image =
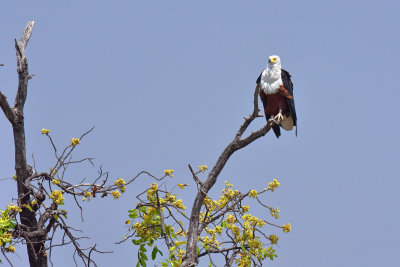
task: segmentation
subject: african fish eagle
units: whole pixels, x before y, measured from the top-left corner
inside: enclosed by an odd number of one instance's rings
[[[296,127],[296,137],[297,135],[297,119],[293,94],[293,86],[290,73],[281,68],[281,62],[279,57],[275,55],[269,57],[268,65],[266,69],[262,71],[256,82],[260,89],[260,97],[262,101],[267,122],[273,120],[277,124],[273,124],[272,128],[277,138],[281,135],[280,128],[281,127],[286,130],[292,130],[295,125]]]

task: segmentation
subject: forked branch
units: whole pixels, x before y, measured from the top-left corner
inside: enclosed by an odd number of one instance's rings
[[[236,151],[245,147],[254,141],[263,136],[269,131],[275,122],[270,121],[263,127],[244,138],[241,137],[256,117],[263,117],[259,113],[258,100],[259,86],[256,86],[254,94],[253,107],[253,111],[249,116],[244,118],[245,120],[239,129],[231,143],[225,148],[209,174],[207,179],[201,185],[197,193],[191,212],[189,230],[187,240],[186,254],[181,265],[183,267],[198,265],[198,256],[196,251],[197,245],[197,240],[199,229],[199,216],[204,199],[209,191],[216,182],[219,175],[232,154]]]

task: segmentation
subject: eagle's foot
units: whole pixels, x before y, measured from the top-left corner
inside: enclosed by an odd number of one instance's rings
[[[278,124],[283,120],[283,116],[280,111],[274,118],[274,122],[275,120]]]
[[[276,119],[275,121],[275,118],[271,118],[268,120],[268,124],[270,122],[276,123],[275,124],[279,125],[279,123]]]

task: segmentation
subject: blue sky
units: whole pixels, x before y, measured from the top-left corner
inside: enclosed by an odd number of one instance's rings
[[[270,266],[398,266],[400,261],[397,256],[400,218],[398,213],[399,193],[399,152],[397,109],[399,94],[397,77],[400,45],[398,11],[400,7],[397,1],[309,1],[185,1],[60,1],[56,2],[4,1],[0,4],[0,63],[5,64],[0,70],[0,89],[13,103],[17,82],[14,38],[19,37],[28,20],[35,20],[35,28],[27,50],[30,72],[36,76],[30,81],[25,113],[28,158],[31,163],[33,153],[39,170],[47,170],[54,161],[49,143],[40,133],[41,128],[49,128],[60,148],[92,126],[97,128],[79,146],[76,157],[92,156],[114,177],[130,178],[143,169],[159,175],[165,169],[173,168],[177,174],[171,183],[190,183],[183,196],[188,208],[193,199],[194,185],[186,164],[212,166],[225,146],[230,142],[245,116],[251,112],[255,81],[271,54],[280,55],[283,67],[292,74],[298,121],[298,138],[291,132],[284,132],[278,141],[272,132],[232,156],[211,192],[216,197],[227,179],[243,192],[251,188],[263,188],[274,177],[283,185],[264,200],[282,211],[278,224],[291,223],[293,231],[289,234],[281,233],[277,259],[266,264]],[[153,181],[143,177],[129,188],[122,198],[115,201],[97,199],[86,204],[84,224],[72,208],[69,219],[73,227],[82,228],[99,249],[114,250],[113,254],[96,256],[100,266],[130,266],[137,258],[132,244],[114,245],[125,233],[124,223],[129,209],[135,206],[135,196]],[[14,175],[12,130],[4,115],[0,115],[0,178]],[[0,182],[0,202],[3,207],[16,195],[16,184],[8,180]],[[85,165],[70,170],[71,181],[94,177],[97,170]],[[72,266],[71,253],[64,249],[55,250],[54,266]],[[23,247],[13,259],[18,267],[28,264]],[[259,118],[252,130],[264,126],[264,120]],[[254,208],[260,215],[263,210]]]

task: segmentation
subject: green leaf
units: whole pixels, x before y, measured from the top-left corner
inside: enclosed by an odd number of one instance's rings
[[[210,261],[208,265],[209,267],[213,266],[212,265]]]
[[[147,255],[143,252],[141,250],[140,254],[141,258],[145,260],[149,260],[148,259]]]
[[[136,245],[140,245],[141,244],[140,240],[138,240],[132,239],[132,242]]]
[[[15,223],[13,221],[9,221],[9,227],[15,229]]]
[[[152,246],[154,242],[154,241],[153,237],[152,240],[151,238],[147,244],[148,246]]]
[[[139,212],[143,212],[142,213],[146,212],[147,208],[143,206],[139,208]]]
[[[227,228],[228,224],[226,221],[222,221],[220,226],[224,228]]]
[[[198,254],[199,256],[200,252],[199,247],[196,247],[197,256]]]
[[[155,260],[157,253],[158,249],[156,245],[153,249],[152,254],[152,260]]]
[[[137,214],[133,213],[129,214],[129,217],[132,219],[136,219],[138,217]]]
[[[25,206],[29,211],[33,212],[33,210],[31,206],[27,204],[25,204]]]
[[[163,255],[163,254],[159,249],[158,252],[159,252],[162,257]]]
[[[144,245],[143,243],[140,247],[140,251],[147,252],[147,250],[144,246]]]
[[[241,247],[244,252],[248,252],[247,251],[243,245],[242,243],[241,246]]]
[[[136,267],[137,267],[141,266],[139,264],[139,262],[137,262]]]
[[[167,235],[170,236],[170,226],[168,225],[169,226],[165,227]]]
[[[139,260],[140,264],[144,267],[146,267],[146,262],[141,258],[139,258]]]

